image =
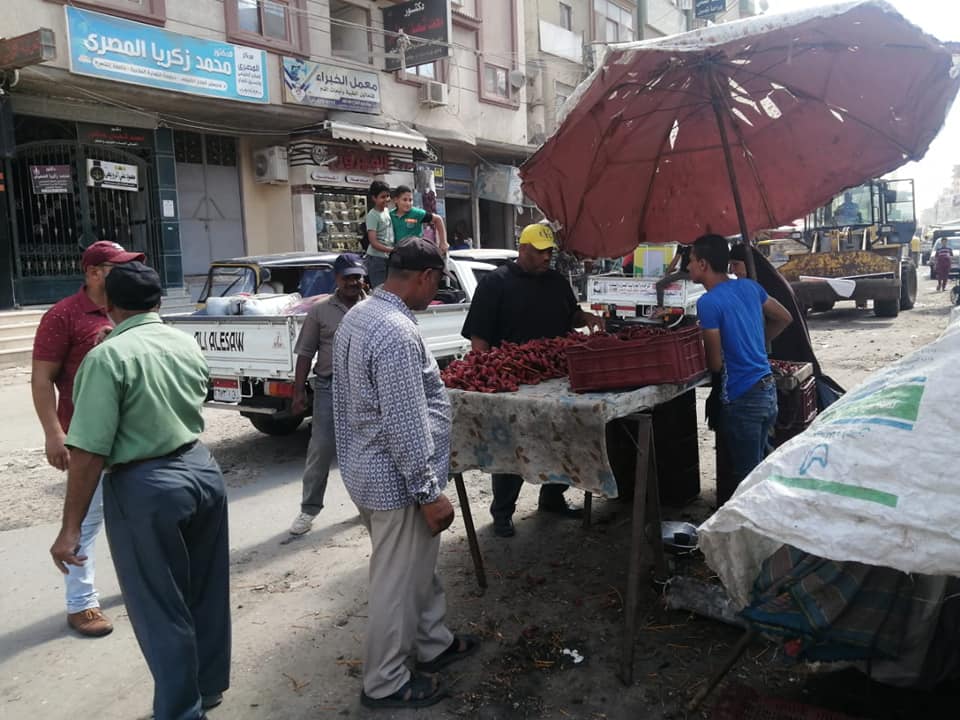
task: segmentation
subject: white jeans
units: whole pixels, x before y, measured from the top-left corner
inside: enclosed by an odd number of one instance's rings
[[[79,554],[87,558],[83,566],[68,565],[69,572],[65,577],[65,589],[67,612],[71,614],[99,606],[98,594],[94,586],[95,563],[94,558],[95,540],[103,525],[102,475],[81,526],[80,549]]]

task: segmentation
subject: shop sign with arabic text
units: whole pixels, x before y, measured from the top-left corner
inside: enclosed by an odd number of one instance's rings
[[[380,114],[380,91],[378,74],[360,71],[315,62],[283,57],[284,101],[289,103],[375,114]]]
[[[415,0],[383,8],[383,23],[386,34],[384,41],[387,56],[385,67],[387,71],[395,71],[401,69],[399,33],[412,37],[412,44],[404,53],[405,66],[408,68],[429,63],[448,57],[449,53],[450,17],[450,6],[448,0]],[[428,41],[420,43],[417,39]]]
[[[265,52],[257,49],[178,34],[143,24],[66,6],[70,72],[139,85],[211,97],[257,103],[268,103],[269,99]]]

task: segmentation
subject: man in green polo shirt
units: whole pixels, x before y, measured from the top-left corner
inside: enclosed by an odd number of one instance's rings
[[[50,551],[56,566],[63,573],[68,565],[82,565],[86,558],[78,553],[80,526],[104,466],[103,492],[106,531],[129,619],[155,682],[153,707],[155,720],[196,720],[205,717],[204,710],[219,704],[229,684],[230,645],[229,568],[226,495],[220,468],[207,449],[196,440],[203,428],[201,410],[208,389],[208,367],[193,337],[163,324],[158,313],[162,289],[158,273],[140,262],[116,265],[106,279],[107,311],[116,325],[106,340],[88,353],[76,374],[73,396],[75,411],[65,443],[72,451],[61,531]]]

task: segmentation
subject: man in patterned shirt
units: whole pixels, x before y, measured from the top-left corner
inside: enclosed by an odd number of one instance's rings
[[[333,403],[335,433],[341,476],[371,538],[369,605],[361,702],[368,707],[425,707],[445,697],[434,672],[472,653],[480,644],[476,637],[453,634],[444,623],[446,600],[436,569],[440,534],[453,520],[453,507],[443,492],[448,475],[451,410],[436,361],[425,347],[412,311],[426,309],[437,291],[445,263],[437,247],[421,238],[412,238],[397,246],[389,256],[387,281],[365,302],[357,305],[344,316],[334,342]],[[416,668],[412,673],[405,664],[415,654]]]

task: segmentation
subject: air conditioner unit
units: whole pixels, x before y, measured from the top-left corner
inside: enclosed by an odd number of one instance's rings
[[[256,183],[272,184],[285,183],[289,180],[287,147],[282,146],[272,146],[254,151],[254,174]]]
[[[444,83],[432,81],[427,81],[420,86],[420,91],[419,98],[421,104],[433,107],[444,106],[448,105],[448,88]]]

